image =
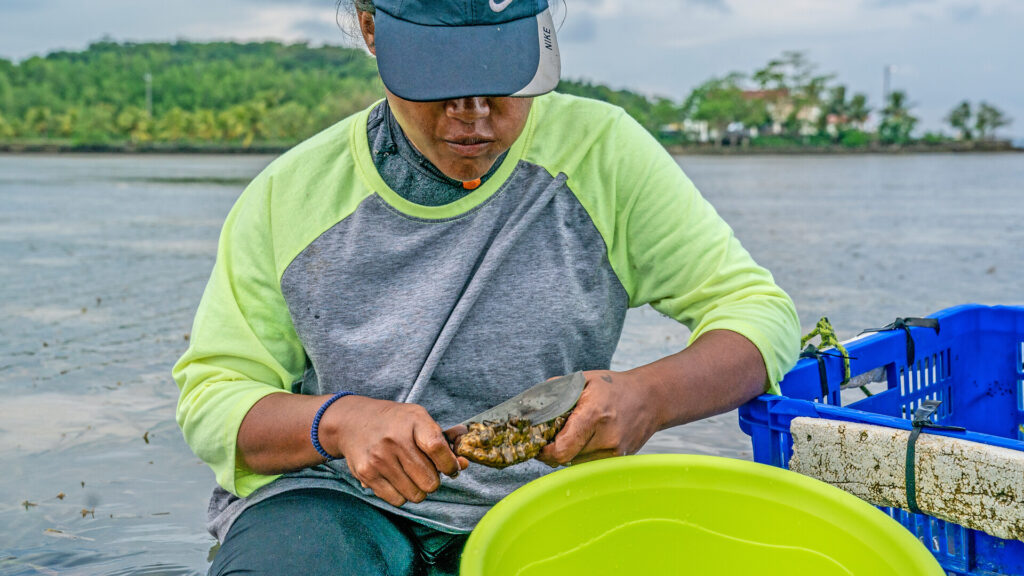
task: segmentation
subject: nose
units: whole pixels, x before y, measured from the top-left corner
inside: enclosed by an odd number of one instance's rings
[[[446,106],[446,112],[449,117],[459,120],[465,123],[472,123],[487,117],[490,113],[490,109],[488,99],[484,97],[466,97],[447,101]]]

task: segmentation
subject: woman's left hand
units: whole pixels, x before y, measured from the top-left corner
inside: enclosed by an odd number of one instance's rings
[[[577,464],[593,460],[636,453],[660,427],[660,420],[655,397],[645,384],[629,373],[600,370],[584,372],[587,383],[574,410],[555,440],[544,448],[537,459],[553,467],[561,465]]]

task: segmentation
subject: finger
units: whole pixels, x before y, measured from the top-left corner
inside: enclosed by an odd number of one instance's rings
[[[457,459],[460,469],[461,470],[465,470],[469,465],[469,461],[466,457],[458,456]]]
[[[384,478],[381,478],[376,481],[371,483],[369,486],[377,497],[396,507],[400,507],[406,503],[407,499]]]
[[[399,507],[406,503],[407,499],[401,494],[381,472],[381,462],[374,464],[367,460],[361,460],[359,464],[355,464],[355,458],[348,458],[347,461],[350,472],[360,483],[363,488],[369,488],[379,498],[394,506]]]
[[[438,471],[430,459],[418,450],[412,448],[415,452],[404,453],[399,455],[399,463],[406,477],[412,482],[416,489],[425,495],[436,491],[440,486],[440,480]],[[418,501],[410,497],[411,501]]]
[[[580,453],[595,434],[596,427],[591,421],[579,412],[574,412],[569,418],[564,427],[555,438],[553,442],[547,445],[541,452],[538,459],[551,466],[555,466],[567,463]]]
[[[444,434],[450,444],[456,445],[457,439],[468,432],[467,426],[463,424],[459,424],[448,429],[444,431]]]
[[[416,445],[431,461],[436,474],[437,470],[451,477],[457,476],[460,470],[457,458],[439,426],[435,425],[431,426],[419,426],[414,429],[414,437]]]
[[[620,455],[624,455],[622,451],[618,450],[610,450],[606,449],[589,452],[584,451],[576,455],[567,465],[573,466],[584,463],[597,460],[615,457]]]
[[[408,471],[400,460],[396,460],[394,467],[389,467],[388,473],[385,473],[385,478],[396,491],[404,498],[408,501],[416,503],[422,502],[426,497],[426,491],[422,490],[410,476],[410,472]],[[435,471],[434,482],[438,482]],[[408,464],[412,468],[412,464]]]

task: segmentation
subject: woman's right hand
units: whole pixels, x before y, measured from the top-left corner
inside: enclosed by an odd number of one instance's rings
[[[319,437],[321,444],[332,455],[345,458],[352,474],[366,487],[370,488],[376,496],[397,507],[409,502],[419,503],[440,487],[440,472],[452,478],[468,466],[468,461],[454,454],[441,428],[422,406],[375,399],[361,396],[348,396],[338,400],[326,410],[320,422]]]

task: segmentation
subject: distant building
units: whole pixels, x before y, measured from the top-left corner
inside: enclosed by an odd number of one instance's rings
[[[749,90],[742,93],[743,98],[749,101],[759,100],[765,102],[767,112],[772,122],[766,127],[765,132],[774,135],[782,134],[784,130],[784,124],[793,114],[795,106],[789,91],[785,88],[775,90]],[[805,136],[817,134],[817,125],[823,113],[819,106],[805,106],[797,112],[796,118],[800,123],[800,134]]]
[[[659,132],[663,135],[669,136],[681,134],[685,135],[687,139],[692,142],[706,143],[712,140],[712,131],[708,123],[709,122],[687,119],[683,121],[664,125],[660,127]]]

